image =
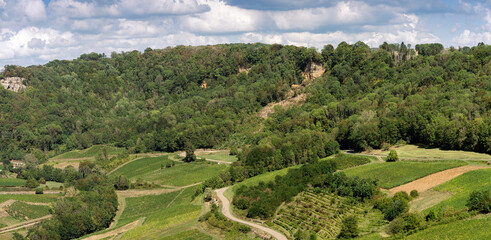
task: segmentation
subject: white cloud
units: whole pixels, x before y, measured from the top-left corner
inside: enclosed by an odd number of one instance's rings
[[[55,0],[50,2],[49,7],[55,17],[81,18],[108,17],[122,17],[141,16],[145,17],[149,15],[176,15],[196,13],[208,11],[209,7],[206,5],[197,3],[196,0],[122,0],[116,1],[112,4],[105,4],[95,1],[87,2],[83,2],[75,0]]]
[[[42,54],[55,53],[59,54],[64,52],[64,48],[72,46],[77,42],[73,38],[73,34],[68,32],[62,33],[56,30],[48,28],[44,28],[28,27],[16,32],[6,29],[2,29],[2,35],[8,35],[9,37],[4,38],[0,41],[0,45],[3,46],[0,51],[0,59],[10,59],[19,57],[34,56]]]
[[[473,32],[467,29],[460,34],[460,35],[453,38],[453,42],[460,46],[477,45],[477,43],[482,42],[490,44],[491,40],[491,33],[489,32]]]
[[[260,27],[260,24],[264,15],[259,11],[242,9],[240,8],[227,5],[223,2],[213,1],[209,1],[206,3],[210,6],[211,10],[208,12],[191,16],[184,16],[180,18],[180,26],[184,29],[191,32],[212,33],[242,32],[255,30]]]

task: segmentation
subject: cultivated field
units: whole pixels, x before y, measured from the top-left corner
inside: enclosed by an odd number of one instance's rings
[[[129,178],[135,178],[143,176],[148,174],[159,169],[172,166],[174,163],[174,161],[168,159],[168,156],[162,156],[158,157],[147,157],[135,160],[130,162],[111,173],[111,175],[117,176],[124,175]]]
[[[295,200],[281,207],[272,221],[275,228],[281,231],[292,239],[296,231],[299,229],[312,231],[316,233],[318,239],[333,239],[340,233],[342,221],[345,216],[356,215],[359,220],[360,233],[365,234],[377,231],[388,222],[384,220],[381,212],[372,208],[369,204],[354,203],[346,198],[335,195],[326,191],[320,193],[316,193],[312,191],[305,191],[296,196]]]
[[[355,176],[377,180],[379,181],[379,186],[387,189],[395,187],[412,181],[419,178],[447,169],[465,165],[467,164],[462,161],[433,161],[429,162],[413,161],[401,161],[397,162],[391,162],[377,163],[360,166],[344,170],[345,173],[349,176]]]
[[[50,159],[56,160],[65,159],[71,159],[90,158],[94,158],[105,150],[108,156],[109,155],[116,155],[122,153],[127,150],[120,148],[110,146],[100,145],[96,145],[87,149],[81,150],[74,150],[56,156]]]
[[[0,187],[11,187],[24,186],[26,181],[27,180],[22,179],[12,178],[0,178]]]

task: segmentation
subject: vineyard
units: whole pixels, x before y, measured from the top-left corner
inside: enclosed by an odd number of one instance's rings
[[[302,193],[295,197],[295,200],[281,207],[273,221],[273,226],[277,229],[281,231],[291,239],[298,229],[308,230],[316,233],[318,239],[331,239],[336,238],[340,231],[343,218],[347,216],[354,215],[358,216],[360,230],[361,234],[365,234],[376,231],[386,224],[381,212],[371,208],[368,204],[356,203],[348,198],[341,197],[325,191],[317,192],[310,190]]]

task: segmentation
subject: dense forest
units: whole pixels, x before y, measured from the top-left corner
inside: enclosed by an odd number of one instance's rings
[[[242,157],[244,165],[257,165],[250,170],[261,172],[306,162],[310,159],[329,155],[331,150],[337,146],[361,150],[373,148],[382,148],[402,142],[422,144],[449,149],[460,149],[491,153],[491,77],[490,73],[491,47],[484,44],[469,48],[443,50],[441,44],[418,44],[415,50],[403,44],[383,44],[375,51],[362,42],[352,44],[343,42],[335,48],[328,44],[319,52],[312,48],[258,44],[239,44],[193,47],[180,46],[159,50],[147,49],[143,52],[112,53],[110,57],[95,53],[85,54],[72,61],[53,61],[43,66],[6,66],[0,77],[23,77],[27,89],[17,93],[0,88],[0,151],[2,159],[22,159],[27,152],[39,155],[59,153],[74,149],[83,149],[96,144],[112,144],[134,152],[182,150],[188,148],[207,148],[225,146],[237,146],[247,149]],[[286,109],[278,109],[265,120],[257,116],[257,112],[269,103],[291,97],[292,85],[304,83],[300,91],[307,94],[306,102]],[[306,83],[303,75],[314,63],[323,65],[326,71],[321,77]],[[263,154],[267,155],[266,161],[261,163],[254,159]]]

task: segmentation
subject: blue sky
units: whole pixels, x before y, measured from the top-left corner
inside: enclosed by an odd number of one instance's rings
[[[136,50],[143,51],[146,47],[157,48],[179,45],[196,45],[243,42],[248,43],[254,42],[291,44],[321,49],[326,44],[338,45],[342,40],[351,43],[362,41],[375,48],[385,41],[392,43],[404,42],[413,46],[418,43],[440,42],[447,46],[472,46],[480,42],[491,44],[491,0],[403,0],[399,1],[379,0],[338,1],[334,0],[72,0],[0,0],[0,67],[9,64],[24,65],[42,64],[55,59],[73,59],[84,53],[93,52],[106,53]]]

